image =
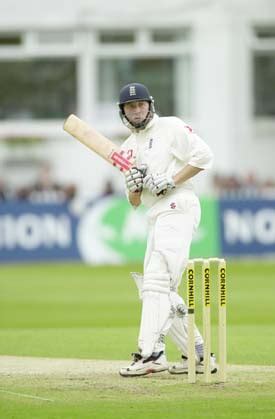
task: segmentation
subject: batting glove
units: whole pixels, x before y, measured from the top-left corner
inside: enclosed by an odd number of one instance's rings
[[[168,190],[174,189],[176,186],[172,176],[170,176],[165,173],[161,174],[152,175],[147,175],[144,179],[143,186],[147,188],[152,194],[153,195],[157,196],[161,194],[165,194]]]
[[[143,180],[144,174],[143,176],[143,171],[135,167],[134,167],[129,170],[125,172],[125,181],[127,189],[131,192],[141,192],[143,188]]]

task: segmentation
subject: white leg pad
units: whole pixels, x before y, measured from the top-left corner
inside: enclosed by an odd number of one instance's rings
[[[175,315],[175,309],[174,311],[172,306],[170,310],[169,316],[159,334],[158,335],[157,340],[154,347],[153,352],[158,352],[163,351],[165,350],[165,346],[164,339],[171,325]],[[131,272],[131,275],[134,280],[137,287],[140,299],[142,300],[143,276],[141,273],[133,272]],[[139,342],[139,347],[143,346],[141,336]]]
[[[141,273],[135,272],[131,272],[131,275],[133,279],[134,280],[138,290],[139,296],[139,297],[142,301],[142,295],[143,279],[143,275]]]
[[[140,346],[142,356],[146,357],[150,356],[153,352],[157,343],[163,344],[161,341],[162,330],[169,317],[171,305],[170,298],[170,276],[167,269],[166,261],[160,252],[152,251],[146,267],[143,281],[142,294],[142,312],[139,339],[139,348]]]
[[[172,292],[171,294],[171,298],[173,302],[173,306],[175,307],[176,314],[169,330],[168,334],[174,342],[183,355],[187,356],[188,325],[188,320],[187,307],[183,299],[176,293]],[[195,344],[196,348],[203,345],[203,339],[197,327],[195,327]],[[200,359],[197,353],[197,361]]]
[[[172,291],[170,294],[170,310],[169,315],[163,325],[162,329],[160,329],[160,333],[156,333],[156,342],[153,351],[158,352],[165,349],[164,338],[167,334],[171,338],[183,355],[187,356],[187,347],[188,331],[187,327],[188,321],[187,309],[186,305],[184,301],[177,293]],[[143,276],[141,273],[133,272],[132,271],[131,275],[135,282],[138,289],[140,299],[142,299]],[[203,340],[201,335],[199,331],[196,326],[195,331],[195,338],[196,346],[203,345]],[[139,347],[142,348],[143,344],[142,336],[140,334],[139,341]]]
[[[139,342],[139,347],[141,351],[142,356],[146,358],[150,356],[156,349],[156,345],[161,343],[161,338],[163,327],[166,322],[170,312],[170,302],[169,295],[165,293],[154,292],[152,291],[143,292],[143,301],[141,323],[140,327]]]
[[[170,295],[170,278],[169,274],[159,273],[149,273],[144,276],[142,291],[143,296],[146,292],[151,291],[158,293]]]

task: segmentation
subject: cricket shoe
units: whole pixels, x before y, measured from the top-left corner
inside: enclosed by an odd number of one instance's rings
[[[160,372],[168,370],[168,366],[167,362],[166,357],[163,351],[158,353],[154,353],[149,357],[145,359],[142,357],[140,353],[132,353],[133,359],[132,363],[128,367],[120,368],[119,374],[124,377],[130,377],[149,375],[147,374]]]
[[[172,366],[168,369],[169,373],[174,374],[188,374],[188,359],[183,354],[182,357],[182,362],[181,364],[177,364]],[[214,353],[211,353],[210,360],[211,375],[217,372],[216,358]],[[196,373],[199,374],[203,374],[204,372],[204,366],[203,359],[200,360],[200,361],[196,363]]]

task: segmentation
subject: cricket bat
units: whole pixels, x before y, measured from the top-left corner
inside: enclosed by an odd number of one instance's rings
[[[114,166],[120,169],[120,171],[126,171],[130,169],[133,165],[131,161],[122,156],[122,155],[119,151],[119,147],[110,140],[100,133],[93,128],[85,122],[73,114],[71,114],[65,121],[63,127],[64,130],[101,157]]]

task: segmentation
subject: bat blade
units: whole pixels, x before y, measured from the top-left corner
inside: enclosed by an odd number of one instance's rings
[[[63,129],[91,150],[100,156],[111,164],[117,167],[122,171],[126,171],[130,169],[133,165],[129,160],[122,156],[119,151],[119,147],[110,140],[89,125],[85,122],[73,114],[72,114],[64,121]]]

